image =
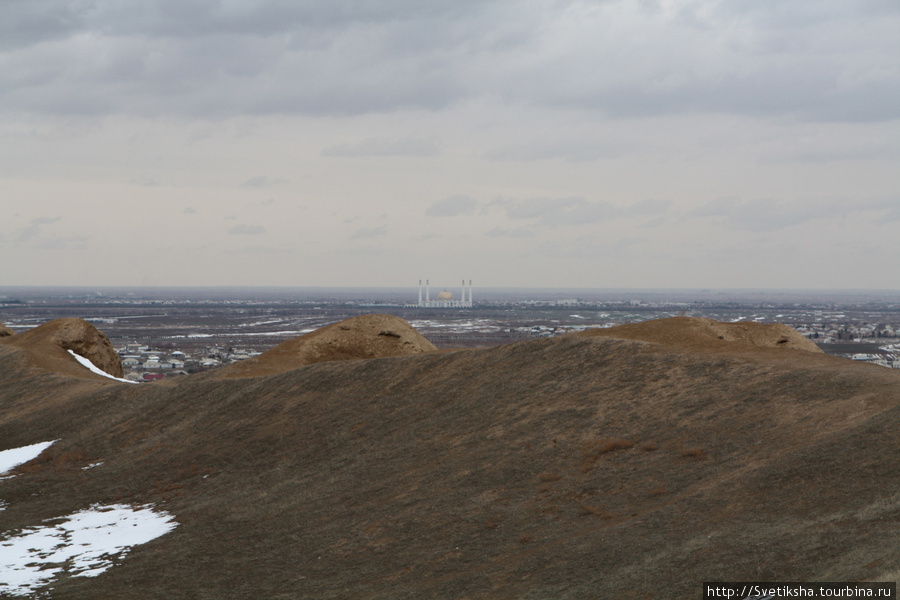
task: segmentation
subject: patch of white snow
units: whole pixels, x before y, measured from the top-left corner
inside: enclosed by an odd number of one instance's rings
[[[15,467],[34,459],[57,440],[46,442],[42,442],[22,447],[0,451],[0,474],[4,474]]]
[[[136,384],[138,382],[116,377],[109,374],[95,366],[90,360],[77,354],[71,350],[67,351],[81,364],[96,374],[121,382]]]
[[[37,588],[45,585],[64,570],[73,576],[92,577],[102,573],[127,554],[131,547],[148,542],[174,529],[177,525],[172,516],[164,512],[156,512],[150,507],[133,507],[125,505],[96,505],[68,516],[45,521],[63,521],[58,523],[29,528],[20,533],[0,536],[0,596],[32,596]]]

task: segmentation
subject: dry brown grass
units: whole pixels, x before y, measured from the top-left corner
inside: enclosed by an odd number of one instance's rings
[[[684,458],[689,458],[699,460],[706,460],[708,457],[702,448],[698,447],[678,446],[677,451],[680,456]]]
[[[606,454],[620,450],[627,450],[634,447],[634,443],[630,440],[618,438],[608,438],[588,441],[581,444],[580,451],[582,459],[581,466],[582,471],[589,471],[593,468],[600,457]]]
[[[561,473],[555,472],[544,471],[538,475],[538,479],[540,482],[547,483],[559,481],[562,477]]]
[[[896,432],[900,425],[900,373],[809,353],[715,342],[704,350],[599,337],[561,337],[489,349],[314,364],[272,376],[241,379],[187,379],[165,387],[99,383],[41,371],[15,348],[0,343],[0,438],[7,448],[60,438],[48,453],[0,483],[4,531],[19,530],[100,502],[153,503],[176,516],[177,530],[130,552],[120,564],[99,578],[60,578],[51,593],[56,600],[123,599],[365,598],[410,600],[414,598],[695,598],[701,580],[726,580],[859,580],[900,570],[900,531],[890,526],[900,482]],[[104,466],[84,471],[77,467],[99,460]]]
[[[600,517],[604,519],[610,519],[613,517],[612,513],[603,507],[598,505],[581,502],[579,506],[578,514],[582,516],[593,516]]]

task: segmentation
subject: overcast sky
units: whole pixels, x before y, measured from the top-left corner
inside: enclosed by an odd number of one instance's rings
[[[900,288],[900,4],[897,0],[547,1],[508,0],[3,0],[0,9],[0,281],[4,285],[190,285],[415,286],[421,278],[447,287],[472,278],[476,286],[696,288]]]

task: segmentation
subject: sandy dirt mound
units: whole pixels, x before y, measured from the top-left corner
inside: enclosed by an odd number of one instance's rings
[[[14,331],[7,327],[1,323],[0,324],[0,337],[6,337],[14,335]]]
[[[575,334],[585,336],[600,336],[643,341],[703,350],[723,350],[735,342],[758,347],[791,349],[817,353],[824,353],[817,345],[789,326],[781,324],[767,324],[751,322],[725,323],[706,318],[692,317],[675,317],[664,319],[653,320],[603,329],[593,329]]]
[[[34,329],[4,339],[5,343],[19,347],[29,352],[39,367],[55,371],[81,374],[87,370],[76,362],[66,351],[70,350],[88,359],[97,367],[115,377],[123,377],[123,370],[120,359],[107,336],[85,320],[74,318],[65,318],[47,322]]]
[[[223,377],[254,377],[285,372],[305,365],[322,362],[403,356],[436,351],[436,347],[419,333],[404,319],[390,315],[374,314],[354,317],[325,327],[281,344],[257,357],[230,366],[220,371]]]

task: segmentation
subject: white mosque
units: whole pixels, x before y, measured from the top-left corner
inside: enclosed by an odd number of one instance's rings
[[[439,293],[435,299],[430,299],[430,288],[429,281],[426,280],[424,288],[424,300],[423,297],[423,289],[422,280],[419,280],[418,308],[473,308],[472,293],[472,283],[470,279],[467,286],[465,280],[462,281],[461,292],[461,299],[455,299],[453,293],[445,289]]]

